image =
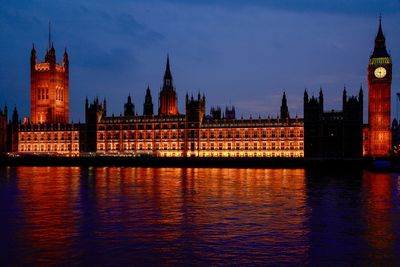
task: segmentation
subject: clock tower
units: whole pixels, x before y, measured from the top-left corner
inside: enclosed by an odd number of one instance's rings
[[[374,50],[370,58],[368,68],[368,121],[369,129],[368,134],[369,146],[368,156],[377,157],[387,156],[391,148],[391,131],[390,126],[391,104],[391,94],[392,64],[391,59],[386,49],[385,38],[382,30],[381,19],[380,17],[378,32],[376,37]]]

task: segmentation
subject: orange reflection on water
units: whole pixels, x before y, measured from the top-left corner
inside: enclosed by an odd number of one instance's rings
[[[390,174],[365,172],[363,178],[365,213],[365,219],[367,220],[366,239],[371,248],[370,259],[377,262],[374,264],[384,265],[384,260],[391,257],[391,249],[395,240],[394,230],[392,224],[393,220],[391,212],[392,204],[393,181]]]
[[[217,169],[143,168],[99,168],[94,171],[97,204],[100,224],[106,224],[112,222],[115,226],[116,231],[101,231],[101,237],[111,239],[120,234],[132,239],[139,237],[157,242],[191,240],[191,245],[198,243],[211,245],[227,242],[227,250],[243,243],[252,243],[270,247],[270,254],[282,244],[288,244],[285,248],[288,254],[305,255],[308,249],[305,238],[308,232],[306,224],[306,205],[305,174],[304,170],[256,169]],[[128,233],[118,228],[120,224],[134,226]],[[146,229],[136,229],[134,225],[146,225]],[[163,250],[175,250],[178,248],[165,246]],[[206,252],[212,254],[216,252],[211,251]]]
[[[21,236],[35,253],[26,257],[31,257],[28,262],[34,263],[39,265],[58,264],[62,262],[68,254],[68,248],[72,246],[78,230],[79,216],[77,208],[79,199],[79,191],[80,183],[79,179],[80,173],[80,168],[62,167],[19,167],[17,170],[18,179],[17,180],[19,192],[18,196],[21,213],[21,219],[26,221],[26,224],[30,226],[21,229]]]
[[[172,265],[178,264],[175,255],[182,255],[181,250],[193,252],[190,257],[205,259],[216,259],[228,262],[240,252],[245,256],[251,255],[251,263],[262,264],[270,257],[279,263],[293,263],[293,259],[306,259],[309,245],[308,236],[305,170],[259,169],[157,168],[111,168],[21,167],[17,169],[18,201],[25,227],[21,231],[21,235],[32,252],[29,261],[35,263],[35,258],[40,258],[39,265],[60,264],[70,257],[81,258],[83,254],[80,244],[88,239],[101,248],[107,248],[109,253],[115,253],[116,248],[125,250],[151,248],[151,253],[160,257],[160,262]],[[284,248],[285,252],[279,257],[279,252]],[[92,247],[86,244],[84,248],[88,249]]]

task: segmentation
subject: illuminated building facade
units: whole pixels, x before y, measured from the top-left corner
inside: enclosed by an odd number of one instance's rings
[[[50,47],[50,39],[49,41],[49,46],[47,50],[44,62],[37,63],[37,57],[35,48],[33,46],[31,53],[31,123],[36,124],[59,123],[68,123],[69,119],[69,64],[68,55],[65,49],[62,64],[57,64],[55,50],[52,43]]]
[[[186,96],[186,115],[164,116],[124,116],[103,118],[97,125],[97,153],[102,154],[129,155],[142,154],[167,157],[304,157],[303,121],[297,118],[291,119],[288,116],[284,118],[248,119],[214,119],[205,117],[205,95],[195,98]],[[281,102],[286,104],[286,100]]]
[[[89,140],[96,140],[96,149],[88,150],[99,154],[114,155],[147,155],[167,157],[304,157],[303,126],[303,121],[297,118],[291,119],[288,112],[286,94],[282,95],[281,118],[235,119],[235,107],[228,107],[222,119],[220,109],[212,109],[212,116],[205,116],[206,110],[206,101],[205,96],[200,94],[196,97],[186,95],[185,108],[185,114],[178,114],[176,93],[172,83],[172,76],[170,68],[169,57],[167,62],[162,89],[159,98],[160,107],[158,115],[153,115],[153,106],[150,89],[147,87],[144,105],[144,112],[142,116],[136,116],[130,95],[124,107],[124,116],[107,116],[105,110],[105,102],[102,106],[96,98],[87,108],[87,119],[86,124],[89,131],[89,125],[96,125],[96,131],[91,131]]]
[[[23,154],[44,153],[58,155],[75,156],[80,154],[80,142],[81,124],[23,124],[19,126],[18,140],[19,138],[18,147],[18,152]]]
[[[368,68],[368,94],[369,98],[368,109],[368,131],[365,131],[366,136],[364,136],[364,152],[366,156],[379,157],[388,156],[391,149],[391,130],[390,123],[391,101],[391,93],[392,65],[391,58],[386,49],[385,38],[382,29],[381,20],[380,18],[378,32],[375,41],[374,50],[370,58]]]
[[[347,97],[346,87],[343,91],[343,111],[336,111],[324,112],[324,96],[321,88],[318,98],[313,96],[309,98],[307,90],[304,93],[304,128],[305,134],[304,138],[305,146],[305,157],[316,158],[361,158],[363,154],[363,91],[360,87],[358,98],[355,96]]]
[[[66,155],[78,155],[82,145],[80,145],[81,135],[85,129],[85,125],[73,124],[69,124],[69,61],[67,51],[65,50],[61,64],[57,64],[54,46],[51,41],[49,32],[49,42],[44,62],[38,63],[35,47],[32,48],[30,61],[31,65],[31,112],[30,121],[25,121],[22,125],[17,123],[15,127],[17,134],[13,143],[14,149],[10,151],[16,151],[23,154],[38,153],[44,153]]]
[[[345,89],[343,93],[343,107],[341,111],[324,112],[324,100],[322,89],[318,98],[304,94],[304,120],[290,116],[286,93],[283,94],[279,117],[237,119],[235,106],[226,107],[224,114],[219,107],[211,108],[211,114],[206,116],[206,99],[204,95],[190,96],[186,94],[185,113],[179,114],[176,90],[174,85],[168,56],[162,87],[159,93],[158,104],[158,114],[155,114],[151,90],[147,87],[142,115],[137,115],[131,95],[129,96],[120,116],[107,116],[106,100],[101,102],[96,98],[91,103],[85,99],[85,124],[68,124],[69,104],[69,67],[68,56],[65,51],[62,65],[57,65],[53,46],[49,44],[44,63],[37,63],[36,52],[33,47],[31,54],[31,120],[18,125],[18,113],[12,120],[12,127],[8,126],[5,134],[0,134],[1,141],[7,136],[7,151],[17,151],[23,153],[47,153],[73,156],[88,152],[107,155],[147,155],[169,157],[305,157],[336,158],[358,158],[363,155],[374,156],[386,156],[390,148],[390,92],[392,69],[391,60],[386,50],[385,41],[380,22],[373,55],[370,59],[368,75],[369,101],[368,105],[369,125],[363,128],[363,92],[361,88],[357,96],[348,97]],[[0,151],[3,146],[0,142]]]

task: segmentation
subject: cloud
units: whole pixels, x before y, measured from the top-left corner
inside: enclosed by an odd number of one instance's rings
[[[370,0],[297,0],[160,0],[167,2],[185,4],[208,5],[215,5],[234,8],[249,7],[262,7],[299,12],[315,12],[349,14],[353,14],[377,16],[380,12],[385,15],[390,14],[400,14],[400,0],[386,0],[382,1]]]

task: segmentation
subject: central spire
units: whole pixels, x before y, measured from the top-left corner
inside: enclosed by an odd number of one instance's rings
[[[175,89],[173,85],[172,76],[170,68],[169,55],[167,55],[167,60],[166,67],[162,89],[161,89],[159,97],[159,115],[168,116],[175,115],[179,114],[178,113],[177,97]]]
[[[164,86],[171,87],[173,88],[172,80],[172,76],[170,68],[169,55],[168,53],[167,57],[166,70],[165,69],[164,80]]]

